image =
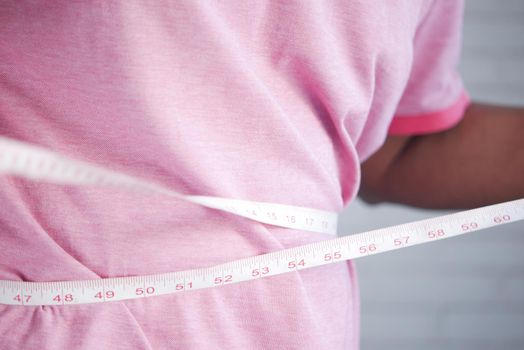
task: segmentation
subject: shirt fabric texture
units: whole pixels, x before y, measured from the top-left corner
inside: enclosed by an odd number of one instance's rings
[[[0,2],[0,134],[151,181],[182,193],[286,204],[339,212],[357,195],[360,179],[360,164],[376,151],[389,135],[411,135],[438,132],[458,123],[469,100],[457,70],[461,44],[462,0],[341,1],[79,1],[13,1]],[[161,273],[209,266],[334,237],[269,225],[172,198],[104,188],[63,186],[0,176],[0,279],[31,281],[76,280]],[[357,349],[359,345],[359,301],[357,280],[353,262],[343,262],[252,281],[178,294],[100,304],[28,307],[0,305],[0,349]]]

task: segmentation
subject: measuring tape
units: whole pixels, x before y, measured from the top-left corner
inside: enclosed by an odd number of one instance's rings
[[[524,219],[524,198],[467,211],[318,242],[242,259],[210,267],[177,272],[139,276],[107,278],[74,281],[32,282],[0,280],[0,304],[33,306],[40,305],[70,305],[107,302],[156,296],[214,287],[267,277],[394,250],[456,236]],[[207,196],[187,196],[155,184],[84,162],[73,160],[45,149],[0,136],[0,175],[10,175],[60,184],[112,186],[130,190],[165,194],[208,207],[225,211],[264,223],[306,231],[336,234],[337,213],[302,207]]]

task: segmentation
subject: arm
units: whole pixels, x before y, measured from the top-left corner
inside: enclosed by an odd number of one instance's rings
[[[466,109],[464,117],[460,123],[453,128],[443,132],[419,136],[390,136],[380,150],[362,164],[362,181],[360,195],[366,202],[391,201],[426,208],[451,208],[456,209],[476,207],[524,197],[524,108],[514,108],[473,103]]]

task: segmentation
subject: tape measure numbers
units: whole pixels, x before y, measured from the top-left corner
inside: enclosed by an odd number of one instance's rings
[[[0,280],[0,304],[35,306],[40,305],[69,305],[107,302],[156,296],[214,287],[262,278],[385,252],[456,236],[524,219],[524,199],[512,201],[438,217],[318,242],[238,260],[215,266],[178,272],[140,276],[105,278],[75,281],[32,282]],[[301,207],[204,196],[186,196],[157,185],[86,163],[73,160],[43,149],[6,138],[0,136],[0,174],[16,176],[62,184],[86,185],[91,184],[121,187],[130,190],[157,192],[176,197],[216,209],[226,211],[258,221],[288,228],[336,234],[336,213]]]
[[[109,186],[128,190],[162,194],[198,204],[203,206],[228,212],[257,221],[278,226],[295,229],[336,235],[338,217],[337,213],[303,207],[208,196],[185,195],[153,183],[138,179],[122,173],[113,171],[85,162],[73,160],[45,149],[0,136],[0,174],[18,176],[33,180],[40,180],[60,184]]]

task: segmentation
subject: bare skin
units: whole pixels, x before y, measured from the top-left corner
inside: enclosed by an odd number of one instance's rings
[[[454,127],[443,132],[418,136],[390,136],[380,150],[362,164],[362,180],[360,197],[369,203],[388,201],[425,208],[446,209],[460,209],[471,208],[524,197],[524,108],[510,107],[473,103],[466,110],[463,120]]]

